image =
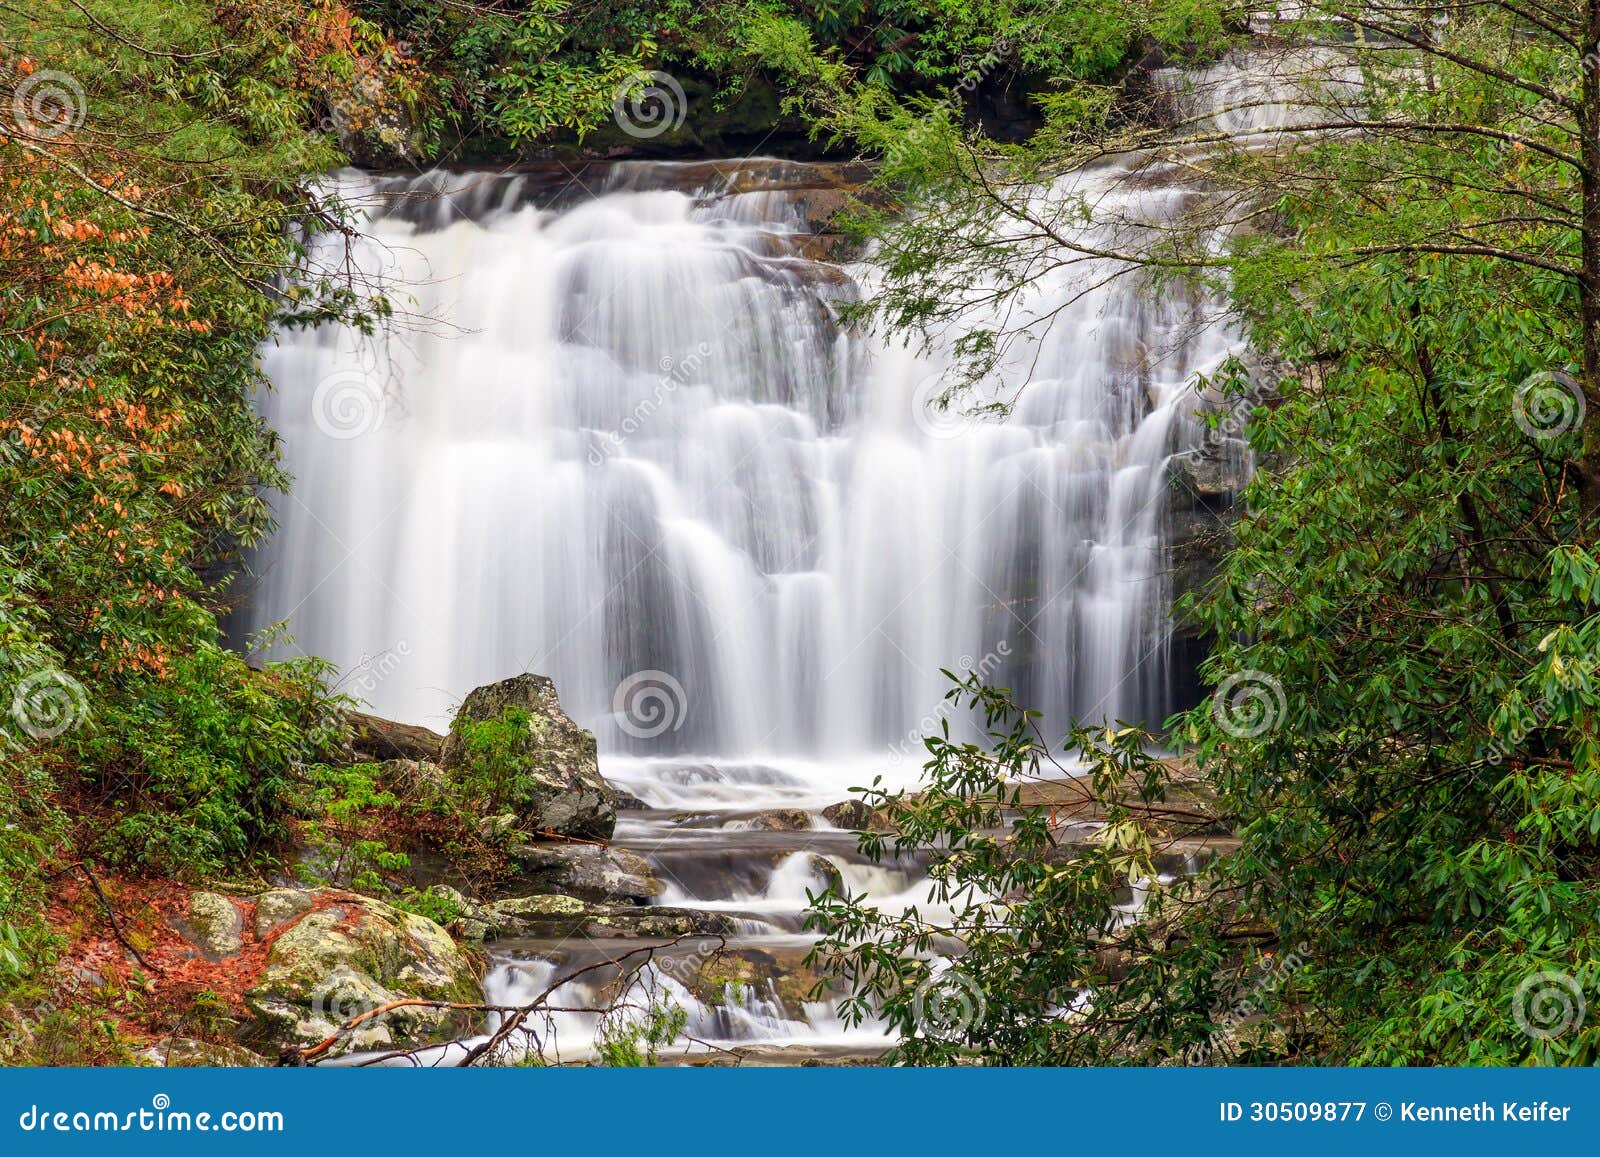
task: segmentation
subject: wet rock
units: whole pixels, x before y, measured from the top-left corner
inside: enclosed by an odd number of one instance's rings
[[[802,809],[776,809],[758,814],[746,821],[748,829],[758,831],[799,831],[810,830],[812,826],[810,814]]]
[[[792,1018],[803,1019],[804,1007],[822,976],[805,964],[806,949],[782,949],[728,948],[701,955],[677,968],[680,974],[691,964],[693,970],[684,980],[685,986],[703,1003],[713,1006],[740,1002],[742,988],[756,988],[777,1001]]]
[[[824,886],[838,894],[843,893],[843,879],[839,867],[825,856],[815,853],[800,853],[806,857],[808,869]]]
[[[527,713],[527,725],[509,741],[507,750],[494,752],[502,775],[509,759],[518,797],[492,801],[500,811],[512,806],[519,813],[523,829],[557,835],[607,840],[616,826],[616,795],[599,773],[594,734],[579,727],[561,708],[554,683],[545,676],[523,674],[470,692],[454,720],[450,736],[445,739],[439,763],[452,780],[472,775],[480,758],[467,738],[474,725],[506,718],[509,712]]]
[[[892,828],[889,818],[860,799],[840,802],[823,809],[821,815],[831,824],[838,828],[856,831],[886,831]]]
[[[445,737],[424,727],[389,721],[373,715],[353,711],[345,714],[350,730],[348,746],[355,760],[384,763],[395,759],[438,763]]]
[[[1223,438],[1199,451],[1174,455],[1169,464],[1170,480],[1166,569],[1174,597],[1204,588],[1216,577],[1233,540],[1232,529],[1237,516],[1234,499],[1250,479],[1248,446],[1233,438]],[[1203,627],[1199,622],[1181,617],[1174,625],[1179,639],[1199,637]]]
[[[284,888],[272,890],[255,897],[254,933],[258,939],[264,939],[280,926],[309,910],[313,905],[312,895],[304,890]]]
[[[348,893],[336,893],[333,902],[300,915],[276,937],[256,985],[244,997],[256,1023],[247,1031],[248,1042],[305,1047],[330,1037],[348,1019],[406,997],[459,1002],[479,1002],[482,993],[470,962],[439,924],[372,899]],[[477,1027],[477,1014],[411,1006],[373,1017],[342,1038],[335,1050],[418,1045],[464,1035]]]
[[[723,914],[694,910],[659,907],[646,908],[587,903],[572,896],[540,895],[498,901],[488,906],[502,935],[544,939],[565,939],[578,936],[594,939],[622,938],[665,939],[695,935],[726,935],[734,930],[734,922]]]
[[[191,894],[186,915],[171,922],[182,935],[199,949],[206,959],[214,963],[239,952],[242,947],[243,917],[238,907],[227,897],[211,892],[199,891]]]
[[[596,845],[528,842],[509,848],[509,854],[518,874],[518,890],[578,898],[591,903],[644,905],[663,892],[664,886],[654,878],[648,862],[636,854],[621,848]]]
[[[1174,455],[1169,466],[1177,488],[1205,504],[1226,506],[1249,481],[1250,473],[1247,443],[1228,437],[1202,451]]]

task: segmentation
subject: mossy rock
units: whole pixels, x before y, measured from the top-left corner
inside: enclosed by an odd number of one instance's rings
[[[554,684],[548,677],[526,673],[470,692],[457,714],[441,754],[441,766],[452,783],[478,785],[482,765],[489,763],[512,770],[516,798],[483,800],[491,813],[515,808],[523,830],[589,839],[608,839],[615,828],[617,797],[600,774],[594,734],[578,726],[562,709]],[[495,734],[493,752],[483,752],[474,745],[486,729],[475,725],[518,720],[517,725]]]
[[[241,951],[244,922],[240,909],[228,898],[215,892],[197,891],[190,896],[187,912],[183,917],[173,919],[172,923],[181,934],[199,949],[206,959],[214,963]]]
[[[724,914],[690,909],[594,904],[566,895],[539,895],[499,901],[487,906],[501,934],[540,939],[564,939],[581,936],[596,940],[621,938],[666,939],[699,935],[728,935],[734,931],[734,921]]]
[[[308,1047],[333,1035],[349,1018],[407,997],[469,1004],[481,1001],[481,989],[471,963],[443,928],[426,918],[365,897],[339,893],[335,901],[301,915],[275,938],[259,981],[244,997],[257,1022],[247,1033],[250,1042]],[[376,1016],[346,1035],[336,1051],[354,1048],[409,1047],[451,1039],[474,1032],[480,1018],[475,1013],[412,1006]]]
[[[686,985],[696,998],[709,1006],[719,1006],[728,1002],[742,989],[755,988],[769,993],[781,1003],[787,1013],[797,1019],[803,1018],[803,1009],[820,977],[804,961],[805,949],[772,951],[744,948],[718,951],[706,956]]]

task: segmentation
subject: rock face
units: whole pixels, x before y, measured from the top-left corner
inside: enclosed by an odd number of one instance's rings
[[[801,809],[777,809],[760,813],[747,820],[750,829],[760,831],[801,831],[810,830],[812,826],[810,814]]]
[[[314,905],[311,894],[303,890],[284,888],[267,892],[255,897],[254,933],[258,939],[264,939],[282,925],[309,910]]]
[[[186,917],[173,921],[179,932],[199,949],[206,959],[214,963],[239,952],[242,948],[243,916],[239,908],[227,897],[212,892],[198,891],[190,896]]]
[[[750,948],[727,948],[688,958],[679,973],[686,987],[706,1005],[717,1007],[736,999],[738,989],[745,986],[763,989],[792,1015],[800,1017],[815,988],[825,978],[805,962],[806,948],[766,950]]]
[[[641,857],[624,849],[586,844],[556,843],[527,843],[512,848],[509,853],[518,870],[519,890],[542,894],[556,894],[594,903],[644,905],[663,892],[664,886],[653,877],[648,863]]]
[[[244,997],[256,1021],[250,1043],[307,1046],[321,1042],[351,1017],[409,997],[469,1003],[481,1000],[481,989],[470,963],[443,929],[430,920],[350,892],[332,896],[334,902],[302,913],[276,936],[256,985]],[[470,1033],[477,1026],[477,1014],[427,1008],[404,1008],[377,1015],[344,1037],[337,1050],[419,1045]]]
[[[438,759],[447,776],[455,778],[473,774],[475,761],[482,759],[469,737],[474,725],[505,719],[512,712],[526,712],[526,728],[493,758],[498,765],[510,765],[521,797],[517,802],[523,830],[590,839],[608,839],[615,827],[617,801],[615,794],[599,773],[595,736],[572,721],[561,708],[554,683],[545,676],[524,674],[472,691],[461,706]]]
[[[489,905],[497,935],[560,940],[581,936],[593,940],[620,938],[668,938],[697,935],[728,935],[735,931],[735,921],[721,913],[662,907],[647,908],[589,903],[566,895],[537,895],[522,898],[502,900]]]

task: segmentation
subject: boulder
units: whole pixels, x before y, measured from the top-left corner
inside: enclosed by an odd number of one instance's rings
[[[242,912],[229,898],[213,892],[198,891],[191,894],[185,916],[172,919],[173,926],[188,940],[198,948],[208,961],[216,963],[241,951],[244,922]]]
[[[262,973],[244,999],[256,1022],[247,1032],[247,1041],[303,1048],[323,1041],[353,1017],[406,998],[472,1003],[481,1001],[481,990],[472,965],[444,929],[431,920],[352,893],[334,893],[282,929],[272,943]],[[416,1046],[469,1034],[478,1027],[479,1015],[467,1011],[408,1006],[374,1016],[342,1037],[335,1050]]]
[[[779,1003],[791,1019],[803,1020],[812,993],[825,976],[806,962],[807,948],[775,947],[769,950],[750,948],[719,948],[709,953],[701,952],[673,961],[673,974],[704,1004],[714,1007],[741,1003],[744,989],[755,989]]]
[[[811,815],[802,809],[777,809],[760,813],[743,822],[749,830],[762,831],[804,831],[812,829]]]
[[[592,904],[570,896],[540,895],[498,901],[487,906],[501,935],[556,940],[580,937],[591,939],[668,939],[697,935],[729,935],[735,930],[735,922],[725,914],[687,909]]]
[[[403,759],[391,759],[381,762],[378,781],[402,800],[428,803],[449,796],[449,780],[437,763],[429,760]]]
[[[819,880],[826,889],[830,889],[837,894],[844,894],[844,884],[842,874],[838,866],[825,856],[812,852],[801,853],[806,857],[806,865],[811,874]]]
[[[663,885],[655,879],[647,862],[635,853],[616,847],[604,847],[592,844],[528,842],[512,847],[509,854],[518,872],[520,890],[575,898],[593,903],[644,905],[663,892]]]
[[[562,709],[553,682],[545,676],[523,674],[470,692],[457,714],[440,753],[440,765],[454,783],[487,775],[508,780],[501,797],[490,801],[495,812],[515,808],[524,830],[590,839],[608,839],[615,828],[617,796],[599,773],[595,737],[570,719]],[[477,725],[526,715],[526,725],[513,737],[496,736],[503,747],[486,754],[477,746],[485,737]]]
[[[858,798],[831,805],[823,809],[821,814],[829,823],[838,828],[855,831],[890,831],[892,827],[889,817]]]
[[[255,899],[254,932],[257,939],[264,939],[280,926],[309,910],[314,905],[310,892],[285,887],[260,894]]]

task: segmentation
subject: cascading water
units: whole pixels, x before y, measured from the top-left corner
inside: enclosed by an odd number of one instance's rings
[[[375,656],[404,655],[365,695],[380,714],[438,725],[467,689],[524,669],[552,675],[571,714],[596,730],[603,750],[751,758],[863,755],[883,751],[941,704],[942,668],[977,665],[1053,716],[1158,720],[1170,706],[1162,546],[1167,457],[1194,433],[1180,403],[1193,372],[1221,360],[1232,335],[1199,329],[1200,301],[1148,294],[1132,275],[1067,307],[1009,373],[1026,388],[1009,420],[976,422],[928,407],[943,385],[941,366],[844,330],[835,305],[855,292],[852,272],[794,255],[801,228],[779,192],[679,191],[674,165],[620,165],[602,193],[559,211],[535,207],[527,178],[466,174],[343,186],[351,202],[398,201],[407,211],[374,215],[356,260],[414,287],[417,312],[446,322],[374,348],[344,329],[283,337],[266,359],[279,391],[267,405],[296,477],[255,601],[258,623],[287,616],[300,645],[351,669]],[[628,698],[641,681],[668,700],[669,725],[653,734]],[[1039,317],[1068,297],[1084,273],[1076,267],[1037,289]],[[1184,200],[1185,190],[1112,190],[1099,197]],[[723,180],[759,186],[764,165],[754,162]]]
[[[816,260],[805,200],[818,175],[785,161],[725,165],[613,164],[594,190],[558,189],[530,174],[436,173],[417,178],[341,177],[340,194],[370,211],[355,263],[406,286],[426,324],[372,346],[337,328],[282,335],[265,359],[277,387],[265,415],[282,434],[297,488],[279,504],[280,530],[261,564],[252,624],[287,619],[300,648],[335,660],[378,713],[438,727],[470,688],[528,669],[553,676],[569,714],[598,734],[604,774],[647,804],[621,821],[615,842],[648,856],[674,906],[712,908],[741,918],[735,945],[781,963],[805,953],[800,912],[833,873],[894,903],[922,897],[917,864],[866,865],[849,835],[814,817],[877,772],[904,783],[914,776],[918,735],[944,716],[942,667],[977,671],[1050,716],[1159,721],[1172,706],[1166,513],[1171,459],[1201,445],[1192,381],[1241,347],[1204,294],[1152,283],[1107,259],[1071,263],[1040,279],[1020,308],[1037,339],[999,369],[1000,391],[1018,402],[1003,422],[932,411],[947,365],[850,330],[838,317],[869,271]],[[880,1047],[877,1029],[846,1032],[831,1009],[755,985],[715,1000],[692,994],[666,970],[700,1040]],[[1037,197],[1083,200],[1097,216],[1080,234],[1087,247],[1109,247],[1117,230],[1169,224],[1200,194],[1164,163],[1132,158],[1067,176]],[[490,999],[511,1003],[585,957],[570,945],[507,945],[489,981]],[[774,806],[812,812],[811,830],[764,832],[750,818]],[[594,1019],[571,1014],[562,1041],[588,1040]]]

